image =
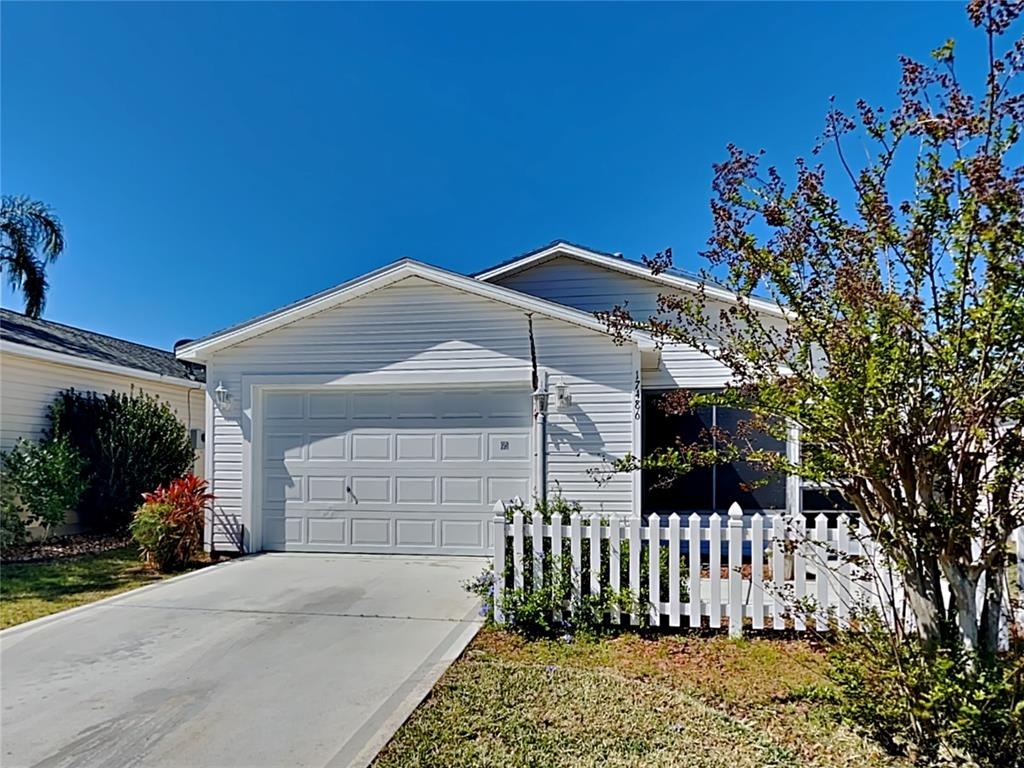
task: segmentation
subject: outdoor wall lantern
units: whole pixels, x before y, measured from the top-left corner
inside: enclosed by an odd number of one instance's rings
[[[223,382],[219,381],[217,386],[214,391],[215,398],[218,405],[222,410],[226,410],[229,406],[232,400],[230,391],[224,387]]]
[[[541,386],[533,394],[533,402],[535,414],[545,414],[548,409],[548,391]]]
[[[561,377],[555,385],[555,405],[557,410],[564,410],[572,405],[572,398],[568,386]]]

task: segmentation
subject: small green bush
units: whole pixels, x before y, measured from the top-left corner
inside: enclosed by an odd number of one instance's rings
[[[49,410],[49,437],[65,436],[85,460],[91,480],[78,507],[82,523],[95,530],[118,531],[126,529],[143,493],[179,477],[191,468],[194,456],[187,429],[165,402],[147,394],[134,392],[100,395],[69,390],[59,394]]]
[[[984,768],[1024,768],[1024,658],[1019,649],[986,659],[960,648],[926,649],[916,640],[895,641],[886,627],[866,625],[863,631],[840,636],[829,655],[828,675],[838,691],[835,705],[842,720],[873,738],[893,754],[909,755],[918,766],[972,765]]]
[[[27,537],[27,531],[25,523],[16,505],[12,503],[8,498],[0,499],[0,552],[5,552],[10,548],[18,546],[24,543]]]
[[[23,508],[30,520],[43,527],[47,538],[56,526],[65,523],[67,513],[77,506],[88,484],[88,479],[85,473],[85,461],[73,447],[66,436],[61,435],[39,442],[20,440],[13,449],[0,455],[4,471],[4,482],[8,492],[7,502],[16,510]]]
[[[130,531],[134,540],[139,544],[144,558],[155,565],[160,571],[173,570],[176,564],[175,549],[169,517],[173,514],[173,507],[170,503],[148,502],[137,508],[130,525]]]
[[[604,582],[599,593],[589,592],[589,579],[580,578],[581,589],[574,597],[572,587],[572,566],[569,558],[553,558],[550,554],[545,556],[542,565],[543,576],[541,584],[533,584],[533,574],[524,574],[525,586],[519,587],[507,586],[502,592],[498,606],[503,617],[503,626],[530,639],[563,636],[600,636],[611,628],[609,616],[614,608],[629,614],[639,609],[633,594],[629,589],[614,590]],[[482,600],[481,615],[493,622],[495,605],[495,576],[492,568],[487,568],[476,578],[464,584],[466,589]],[[513,576],[509,567],[505,577],[510,584]]]

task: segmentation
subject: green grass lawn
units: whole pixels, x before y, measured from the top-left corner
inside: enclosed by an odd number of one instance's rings
[[[132,545],[100,553],[46,562],[7,564],[0,566],[0,628],[4,628],[158,581],[166,577],[140,561],[138,549]]]
[[[373,763],[373,768],[437,767],[598,766],[706,767],[817,766],[824,768],[902,765],[838,723],[801,692],[824,684],[821,653],[808,642],[758,639],[736,642],[723,637],[665,636],[647,639],[633,634],[591,643],[528,642],[494,629],[482,632]]]

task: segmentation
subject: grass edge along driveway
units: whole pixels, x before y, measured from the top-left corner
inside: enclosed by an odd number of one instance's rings
[[[138,547],[126,546],[95,554],[83,555],[40,562],[13,563],[0,565],[0,630],[38,618],[124,592],[159,581],[175,574],[161,574],[140,560]]]

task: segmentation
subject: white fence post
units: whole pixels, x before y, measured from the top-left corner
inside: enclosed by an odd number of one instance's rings
[[[701,515],[692,512],[688,520],[688,548],[687,565],[689,577],[689,627],[694,628],[700,628],[702,618],[702,608],[701,549]]]
[[[755,513],[751,520],[751,608],[752,626],[754,630],[764,630],[764,590],[763,579],[765,554],[764,533],[764,517],[759,513]]]
[[[560,598],[561,590],[564,586],[562,582],[563,567],[562,558],[562,520],[560,512],[551,515],[551,556],[552,584],[556,589],[556,594]],[[557,604],[554,610],[554,618],[559,622],[562,617],[562,604]]]
[[[728,631],[729,637],[738,638],[742,636],[743,626],[742,565],[743,513],[738,503],[734,502],[728,510],[728,552],[729,586],[728,593],[729,607],[728,611],[729,627]]]
[[[517,507],[517,511],[513,513],[513,583],[515,589],[522,589],[524,585],[524,517],[521,508]]]
[[[642,546],[642,541],[640,536],[641,522],[639,516],[633,516],[629,522],[629,586],[637,603],[639,602],[640,590],[640,558]],[[641,622],[640,610],[638,605],[632,612],[630,623],[637,627]]]
[[[611,623],[620,625],[621,619],[621,612],[617,598],[621,588],[621,580],[620,549],[622,525],[622,521],[617,515],[613,515],[609,525],[609,587],[615,599],[611,612]]]
[[[794,627],[796,631],[805,631],[806,627],[805,623],[807,564],[807,559],[805,555],[807,546],[807,536],[805,520],[801,517],[791,517],[789,521],[789,529],[794,533],[793,537],[795,550],[793,558],[793,592],[795,605],[794,616]]]
[[[825,632],[828,628],[828,609],[830,604],[829,591],[829,583],[832,575],[829,566],[829,551],[827,517],[824,512],[818,512],[815,521],[815,536],[814,549],[818,561],[815,567],[816,589],[816,600],[815,627],[818,632]]]
[[[784,608],[783,599],[786,582],[786,566],[789,558],[785,550],[788,543],[785,520],[782,515],[775,514],[772,519],[772,628],[778,630],[785,629]]]
[[[503,624],[503,616],[501,612],[502,595],[504,590],[505,568],[505,550],[506,534],[505,505],[499,500],[494,507],[495,516],[492,523],[494,555],[493,568],[493,592],[494,610],[493,618],[496,624]]]
[[[532,518],[531,542],[532,546],[533,574],[533,589],[536,590],[543,587],[543,562],[544,540],[543,530],[544,528],[542,515],[539,511],[535,511]]]
[[[852,552],[850,544],[849,517],[844,513],[839,515],[837,522],[836,535],[836,547],[839,559],[839,565],[836,571],[836,586],[835,590],[837,623],[840,629],[845,629],[849,627],[850,604],[853,599],[853,592],[851,588],[851,560]]]
[[[651,626],[658,627],[660,623],[661,608],[660,595],[660,541],[661,537],[660,520],[658,514],[653,514],[648,517],[649,565],[649,595],[650,609],[649,613]]]
[[[596,514],[592,514],[589,520],[590,558],[589,570],[590,572],[590,596],[599,596],[601,593],[600,577],[601,573],[601,535],[602,525],[600,517]]]
[[[680,546],[680,520],[678,514],[672,513],[669,517],[669,546],[668,566],[669,624],[673,627],[680,627],[680,579],[679,564],[681,555]]]
[[[573,607],[578,604],[581,594],[582,547],[581,542],[581,518],[579,513],[575,512],[570,517],[570,544],[571,566],[570,570],[571,590],[571,602]]]
[[[709,581],[710,585],[709,614],[709,624],[711,628],[720,628],[722,616],[721,575],[722,523],[722,518],[718,513],[714,513],[710,516],[709,547]]]

